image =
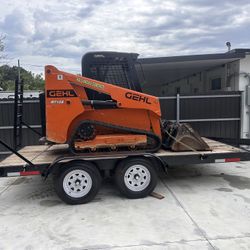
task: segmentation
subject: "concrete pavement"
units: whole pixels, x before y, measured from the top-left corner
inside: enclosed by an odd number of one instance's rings
[[[250,162],[237,163],[183,166],[171,168],[168,176],[161,175],[156,191],[166,197],[161,200],[152,197],[136,200],[129,200],[120,196],[114,185],[109,181],[105,181],[95,200],[88,204],[77,206],[70,206],[63,203],[58,199],[54,192],[51,180],[44,182],[38,176],[30,177],[6,178],[0,179],[0,249],[137,249],[238,249],[250,249]]]

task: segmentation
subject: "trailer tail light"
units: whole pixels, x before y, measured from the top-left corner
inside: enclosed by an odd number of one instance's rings
[[[39,175],[41,174],[40,171],[22,171],[20,172],[11,172],[7,173],[8,178],[9,177],[20,176],[28,176],[35,175]]]
[[[223,159],[215,159],[215,163],[219,163],[234,162],[238,162],[242,159],[238,158],[227,158]]]
[[[20,172],[20,176],[24,176],[35,175],[40,175],[40,171],[26,171],[24,172]]]

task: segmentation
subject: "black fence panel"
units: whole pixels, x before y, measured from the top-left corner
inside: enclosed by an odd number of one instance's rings
[[[34,99],[30,100],[25,100],[24,102],[24,106],[23,121],[30,125],[41,125],[41,117],[40,112],[39,99]],[[0,100],[0,127],[5,126],[13,126],[14,118],[14,101]]]
[[[23,129],[22,145],[24,146],[31,145],[38,145],[39,143],[39,135],[38,135],[24,126]],[[13,147],[13,128],[8,128],[6,129],[0,129],[0,138],[6,143],[12,147]],[[7,150],[5,147],[0,144],[0,152],[6,152]],[[39,132],[41,132],[41,128],[37,129],[35,129]]]
[[[14,111],[14,101],[10,99],[2,99],[0,102],[0,139],[12,147],[13,147],[13,133]],[[23,109],[24,109],[23,116],[23,121],[39,132],[41,132],[41,119],[40,112],[39,99],[25,99]],[[30,145],[34,145],[39,144],[39,136],[25,126],[23,126],[23,135],[22,144],[23,146]],[[0,144],[0,158],[3,158],[9,152],[6,148]]]
[[[213,97],[207,97],[191,99],[181,99],[180,104],[180,119],[206,119],[227,118],[240,118],[240,109],[241,101],[240,97],[236,95],[231,97],[216,97],[216,95]]]
[[[221,93],[210,95],[212,94],[197,95],[191,96],[161,97],[160,100],[163,119],[190,123],[202,136],[218,138],[226,138],[235,139],[240,137],[241,109],[241,92],[219,92]]]
[[[237,139],[239,138],[240,130],[240,122],[238,121],[209,121],[205,122],[192,122],[190,123],[195,130],[199,132],[199,134],[205,137],[221,138],[226,139]]]
[[[176,99],[174,98],[170,99],[168,99],[160,100],[161,109],[162,117],[163,119],[170,120],[175,120],[176,118]]]

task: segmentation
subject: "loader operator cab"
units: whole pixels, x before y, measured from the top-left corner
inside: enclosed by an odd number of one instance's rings
[[[136,62],[139,54],[133,53],[107,52],[91,52],[86,54],[82,58],[82,76],[108,83],[125,88],[137,91],[142,92],[141,88],[135,67]],[[103,93],[101,94],[93,90],[87,89],[86,91],[89,99],[94,100],[107,100],[110,98]]]

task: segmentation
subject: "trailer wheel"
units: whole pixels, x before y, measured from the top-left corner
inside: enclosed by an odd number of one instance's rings
[[[117,166],[115,174],[115,178],[116,184],[120,192],[125,196],[132,199],[143,198],[151,194],[155,187],[157,183],[157,175],[155,170],[151,162],[143,158],[136,158],[132,159],[128,159],[124,160]]]
[[[82,162],[71,162],[61,168],[63,169],[57,173],[54,177],[54,182],[55,190],[58,196],[65,202],[72,205],[78,204],[82,204],[86,203],[90,201],[95,197],[99,190],[101,182],[101,177],[99,172],[97,168],[93,164]]]

